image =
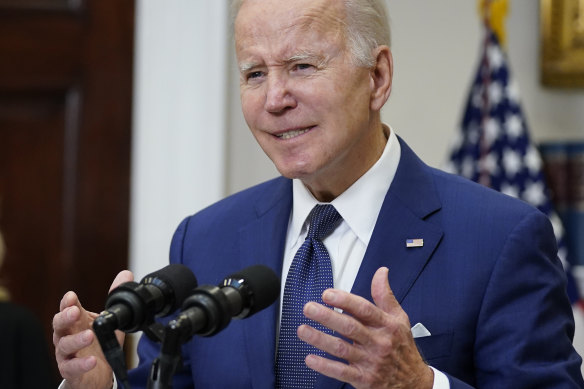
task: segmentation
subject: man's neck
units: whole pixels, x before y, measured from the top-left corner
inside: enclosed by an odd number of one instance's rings
[[[350,187],[378,161],[382,154],[390,134],[390,129],[385,125],[379,123],[380,130],[376,132],[377,134],[371,143],[370,151],[360,159],[361,163],[346,169],[339,169],[336,165],[320,173],[318,177],[312,177],[301,180],[307,188],[318,201],[325,202],[330,202],[341,194]]]

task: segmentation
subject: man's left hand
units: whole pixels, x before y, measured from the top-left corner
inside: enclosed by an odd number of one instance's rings
[[[387,268],[379,268],[372,279],[371,291],[374,304],[359,296],[335,289],[328,289],[323,294],[323,302],[340,309],[349,314],[342,314],[314,302],[307,303],[304,308],[305,316],[324,325],[348,339],[352,340],[352,344],[340,338],[323,333],[307,325],[299,326],[298,335],[300,339],[332,355],[345,360],[347,364],[310,354],[305,358],[308,367],[324,375],[349,383],[356,388],[433,388],[433,371],[423,360],[419,353],[411,333],[409,318],[397,301],[389,285]]]

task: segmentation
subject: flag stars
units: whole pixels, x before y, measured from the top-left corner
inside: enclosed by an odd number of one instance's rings
[[[523,193],[522,198],[533,206],[538,207],[544,204],[546,200],[546,197],[544,191],[543,183],[540,181],[533,182],[533,181],[526,184],[526,187]]]
[[[477,85],[473,88],[472,93],[471,101],[474,108],[480,109],[482,108],[484,104],[483,93],[483,89],[482,87]]]
[[[485,142],[486,140],[488,146],[492,145],[498,137],[500,133],[500,127],[499,123],[497,119],[491,117],[491,118],[487,119],[484,130],[485,134]]]
[[[563,225],[561,220],[556,212],[552,212],[549,216],[554,232],[555,237],[556,237],[558,241],[564,234],[564,230]]]
[[[498,45],[492,45],[492,44],[488,46],[487,53],[489,64],[493,72],[498,70],[503,65],[504,61],[504,57]]]
[[[540,156],[537,150],[534,146],[530,145],[528,148],[524,161],[531,174],[534,175],[539,173],[542,167],[542,161]]]
[[[508,100],[512,103],[516,105],[518,105],[520,100],[519,89],[517,84],[515,80],[511,80],[513,81],[510,81],[506,88],[506,93]]]
[[[512,197],[518,198],[519,196],[519,189],[516,185],[512,185],[506,182],[501,185],[501,187],[500,191],[503,193]]]
[[[518,152],[510,148],[506,148],[503,153],[503,157],[502,161],[504,166],[504,169],[507,174],[507,177],[510,179],[514,178],[516,174],[521,170],[522,164],[521,158]]]
[[[518,139],[522,135],[523,125],[520,115],[516,114],[511,114],[507,116],[505,123],[505,128],[509,137],[514,140]]]
[[[564,269],[568,269],[570,266],[567,261],[567,248],[564,246],[566,245],[562,245],[558,247],[558,256]],[[559,243],[559,241],[561,240],[557,239]]]

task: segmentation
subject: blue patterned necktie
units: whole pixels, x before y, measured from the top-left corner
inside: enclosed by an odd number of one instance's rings
[[[308,324],[318,330],[331,334],[331,330],[303,316],[303,306],[311,300],[322,304],[322,294],[324,290],[333,287],[333,278],[330,258],[327,250],[321,240],[332,232],[340,222],[341,218],[333,205],[316,205],[309,215],[310,221],[309,229],[306,239],[295,255],[288,273],[285,285],[283,300],[276,366],[276,388],[313,388],[317,373],[305,365],[305,357],[309,354],[325,356],[324,352],[300,340],[297,336],[297,328],[302,324]]]

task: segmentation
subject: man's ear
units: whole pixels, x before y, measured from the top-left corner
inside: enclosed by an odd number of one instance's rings
[[[390,96],[392,84],[393,70],[393,60],[391,51],[388,47],[383,45],[376,48],[374,53],[376,61],[374,66],[371,70],[371,92],[370,109],[374,111],[380,111],[383,106]]]

